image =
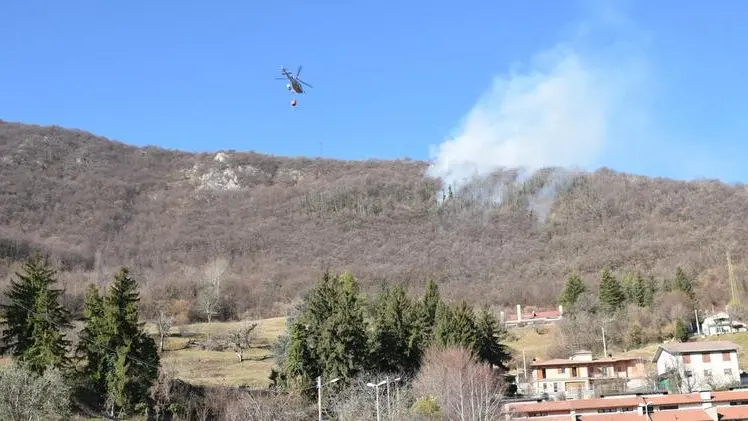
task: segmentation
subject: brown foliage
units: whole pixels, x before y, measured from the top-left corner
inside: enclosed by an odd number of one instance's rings
[[[603,169],[590,174],[563,175],[551,205],[540,203],[539,193],[557,173],[549,170],[516,185],[514,172],[505,171],[458,190],[454,199],[439,205],[439,182],[424,176],[427,163],[407,160],[359,162],[275,157],[252,153],[198,154],[150,147],[136,148],[78,131],[0,122],[0,265],[5,267],[39,247],[59,256],[64,270],[78,269],[90,275],[78,280],[81,284],[107,277],[121,264],[132,267],[150,293],[146,297],[197,300],[199,286],[211,281],[202,269],[219,257],[230,265],[221,278],[219,317],[259,317],[279,309],[274,303],[289,303],[322,269],[349,270],[369,286],[385,278],[418,283],[428,278],[439,280],[446,295],[501,304],[550,304],[555,300],[569,268],[578,269],[587,279],[596,279],[602,266],[670,277],[678,264],[698,276],[702,292],[699,296],[718,305],[727,302],[725,250],[731,248],[739,277],[747,272],[738,258],[746,254],[748,231],[743,228],[748,212],[746,188],[712,181],[685,182],[632,176]],[[547,222],[534,217],[547,207]],[[192,309],[192,317],[201,318],[198,307]]]

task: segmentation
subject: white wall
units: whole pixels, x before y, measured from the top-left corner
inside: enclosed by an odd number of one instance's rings
[[[683,363],[683,355],[674,356],[663,349],[657,361],[657,370],[658,374],[664,374],[670,369],[675,367],[679,368],[681,377],[685,379],[685,370],[691,370],[693,377],[687,384],[682,385],[682,392],[688,392],[687,387],[690,383],[692,391],[709,389],[710,382],[719,385],[725,385],[731,383],[739,383],[740,379],[737,352],[733,351],[730,354],[730,361],[723,361],[722,352],[718,352],[699,354],[690,354],[690,363]],[[703,362],[703,354],[710,354],[710,362]],[[711,380],[704,371],[711,370]],[[725,369],[731,370],[731,374],[725,374]]]

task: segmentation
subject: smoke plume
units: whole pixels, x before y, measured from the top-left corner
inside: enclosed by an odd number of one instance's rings
[[[569,171],[593,169],[607,148],[623,137],[621,132],[641,111],[641,105],[631,100],[643,87],[644,65],[631,39],[611,38],[603,45],[595,45],[588,25],[573,39],[534,56],[525,70],[514,70],[496,77],[489,89],[467,114],[455,134],[431,150],[432,163],[427,174],[441,179],[444,185],[458,186],[501,169],[521,169],[526,178],[541,168],[558,167],[567,170],[557,171],[542,194],[543,209],[549,208],[548,202],[553,200],[556,186],[561,185]]]

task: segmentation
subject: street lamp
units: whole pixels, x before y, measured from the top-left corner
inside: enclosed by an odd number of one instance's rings
[[[385,381],[387,385],[387,403],[388,419],[392,419],[391,413],[390,394],[390,383],[395,383],[401,380],[401,378],[399,377],[394,379],[390,381],[389,377],[387,377]],[[399,390],[398,392],[397,391],[399,397]]]
[[[317,378],[318,400],[318,421],[322,421],[322,389],[323,385],[322,380],[322,376],[318,376]],[[334,379],[329,381],[324,385],[328,385],[336,382],[340,380],[340,378],[336,378]]]
[[[379,404],[379,398],[378,387],[388,382],[386,380],[380,382],[376,384],[371,383],[367,383],[367,386],[375,389],[376,397],[376,407],[377,421],[381,421],[380,415]]]

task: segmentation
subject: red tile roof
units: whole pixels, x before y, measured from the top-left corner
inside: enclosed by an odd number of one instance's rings
[[[744,406],[726,406],[717,408],[717,411],[720,416],[722,421],[739,420],[743,419],[748,418],[748,407]]]
[[[712,392],[712,401],[717,402],[741,401],[748,400],[748,390],[735,390],[731,391],[716,391]]]
[[[561,366],[592,365],[606,363],[626,362],[633,361],[643,361],[643,359],[639,357],[619,357],[611,358],[607,357],[605,358],[595,359],[590,361],[565,359],[554,359],[542,361],[535,361],[530,364],[531,367],[540,366]]]
[[[702,409],[688,409],[684,410],[668,410],[655,412],[651,414],[651,421],[713,421],[706,411]],[[579,415],[580,421],[648,421],[646,415],[641,415],[635,412],[623,412],[619,413],[587,414]],[[515,420],[532,421],[572,421],[571,416],[554,416],[537,418],[533,417],[527,418],[515,418]],[[729,409],[738,409],[744,412],[737,412],[733,411],[729,414],[739,414],[745,417],[746,408],[733,407]],[[742,418],[723,418],[723,420],[738,420]]]
[[[696,393],[654,396],[619,397],[557,401],[507,403],[507,409],[519,415],[535,413],[559,414],[600,409],[629,408],[634,408],[640,405],[651,404],[655,406],[668,405],[698,404],[702,402],[701,394]],[[748,390],[733,390],[735,391],[712,392],[708,400],[716,403],[721,402],[748,400]],[[748,407],[743,407],[747,413]]]
[[[530,313],[522,314],[522,320],[527,320],[547,318],[559,318],[562,314],[557,310],[550,310],[546,311],[537,311]],[[507,319],[508,320],[517,320],[517,316],[516,313],[510,314],[509,313]]]
[[[651,414],[652,421],[713,421],[711,417],[702,409],[687,409],[683,410],[668,410],[655,412]],[[642,420],[645,416],[641,416]]]

